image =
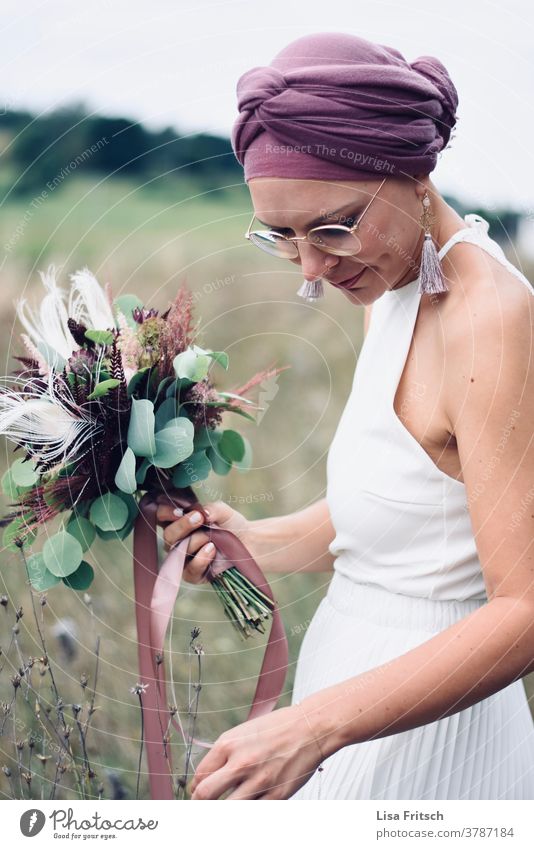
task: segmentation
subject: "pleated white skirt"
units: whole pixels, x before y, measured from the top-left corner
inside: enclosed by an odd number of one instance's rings
[[[290,799],[295,800],[326,799],[534,799],[534,725],[522,681],[518,680],[485,700],[453,715],[405,732],[345,747],[332,755]],[[326,596],[322,599],[304,637],[296,669],[292,703],[333,684],[372,669],[407,652],[478,608],[483,601],[437,601],[392,593],[382,587],[360,584],[335,571]],[[361,683],[365,687],[372,680],[370,672]]]

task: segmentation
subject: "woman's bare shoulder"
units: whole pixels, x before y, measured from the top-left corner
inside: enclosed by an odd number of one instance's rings
[[[444,299],[437,301],[444,335],[452,342],[461,344],[486,331],[499,328],[504,322],[511,323],[518,319],[523,324],[531,322],[534,308],[534,288],[528,286],[496,258],[474,245],[464,244],[457,246],[463,248],[462,257],[458,257],[454,276],[449,281],[449,292]]]

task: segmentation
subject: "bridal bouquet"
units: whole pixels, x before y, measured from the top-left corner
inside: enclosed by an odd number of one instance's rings
[[[16,357],[22,368],[4,380],[0,390],[0,432],[14,442],[19,455],[2,478],[2,488],[11,501],[11,513],[4,521],[4,545],[13,550],[25,548],[35,541],[39,528],[59,516],[64,517],[58,530],[48,534],[40,551],[31,551],[25,560],[31,585],[42,592],[61,582],[74,590],[87,590],[94,578],[94,570],[84,557],[97,535],[104,540],[124,539],[133,531],[143,491],[162,492],[187,488],[211,474],[226,475],[233,466],[244,472],[251,463],[251,445],[236,429],[222,428],[222,415],[227,411],[254,420],[249,408],[261,409],[244,394],[261,382],[284,369],[263,370],[233,392],[217,391],[209,376],[212,365],[228,369],[228,354],[196,345],[198,330],[193,324],[191,292],[183,284],[171,306],[163,313],[148,308],[134,295],[122,295],[114,299],[109,286],[103,289],[87,268],[72,275],[68,293],[57,286],[53,267],[41,276],[46,292],[37,311],[29,308],[25,300],[17,302],[17,314],[23,326],[24,355]],[[251,635],[251,627],[263,632],[262,621],[271,614],[275,602],[233,566],[209,578],[231,620],[243,636]]]

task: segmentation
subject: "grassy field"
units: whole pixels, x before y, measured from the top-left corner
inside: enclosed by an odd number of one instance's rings
[[[339,292],[329,291],[318,307],[307,306],[295,293],[302,279],[297,270],[257,252],[242,239],[252,211],[248,191],[241,185],[203,191],[193,184],[171,180],[141,187],[122,181],[72,178],[45,198],[10,199],[2,208],[0,227],[3,260],[0,311],[0,357],[2,374],[16,367],[11,354],[20,352],[12,302],[22,295],[37,300],[42,292],[37,272],[54,262],[65,285],[70,272],[87,265],[103,283],[110,282],[114,293],[135,292],[149,305],[164,310],[184,278],[193,292],[201,331],[198,344],[230,353],[229,373],[220,370],[219,388],[231,389],[268,364],[292,366],[279,377],[258,425],[227,415],[225,426],[238,426],[254,445],[254,468],[245,475],[232,471],[228,477],[211,476],[197,492],[203,502],[222,498],[251,519],[286,514],[324,497],[326,453],[348,393],[362,337],[362,309],[346,310],[347,302]],[[97,573],[89,595],[60,588],[49,591],[45,607],[34,597],[51,665],[70,722],[75,728],[71,704],[87,705],[95,689],[95,707],[88,738],[89,757],[104,797],[135,797],[140,728],[138,701],[129,691],[138,679],[130,543],[97,542],[88,556]],[[190,631],[196,624],[202,628],[202,687],[197,735],[214,739],[224,729],[245,719],[262,657],[262,639],[243,644],[222,615],[211,588],[184,586],[177,601],[170,645],[177,706],[185,711],[188,693]],[[23,564],[17,555],[2,551],[1,583],[8,602],[0,612],[0,702],[10,703],[14,694],[10,678],[21,664],[42,656]],[[15,725],[7,718],[0,744],[0,765],[11,767],[15,786],[0,772],[0,793],[48,798],[54,780],[55,756],[43,767],[34,760],[44,743],[36,744],[33,765],[45,780],[34,779],[31,791],[17,780],[17,756],[27,766],[29,731],[40,731],[34,715],[35,698],[24,682],[17,692]],[[290,668],[281,705],[289,704],[298,648],[314,610],[326,591],[329,575],[271,575],[271,585],[282,611],[290,646]],[[49,677],[40,675],[37,661],[30,672],[32,685],[53,708]],[[73,778],[68,771],[59,783],[55,798],[73,798]],[[178,735],[173,736],[175,765],[180,766]],[[95,688],[95,645],[100,640],[98,674]],[[140,797],[148,796],[148,783],[142,775]],[[50,735],[48,750],[54,754],[58,742]],[[90,679],[86,690],[79,685],[82,674]],[[3,446],[2,472],[10,456]],[[23,607],[23,617],[16,623],[16,608]],[[16,741],[27,740],[17,755]]]

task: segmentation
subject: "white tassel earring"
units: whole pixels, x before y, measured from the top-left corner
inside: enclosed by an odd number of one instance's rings
[[[322,277],[319,277],[311,279],[305,279],[303,283],[296,294],[310,302],[314,302],[324,297],[324,291]],[[326,256],[325,261],[324,270],[328,270],[328,259]]]
[[[309,302],[313,302],[324,297],[324,290],[321,276],[311,280],[305,279],[303,283],[296,293]]]
[[[420,223],[425,233],[420,264],[420,271],[418,293],[427,294],[438,294],[449,290],[444,278],[437,250],[432,237],[431,228],[435,221],[430,209],[430,200],[426,191],[422,200],[423,210],[420,219]]]

